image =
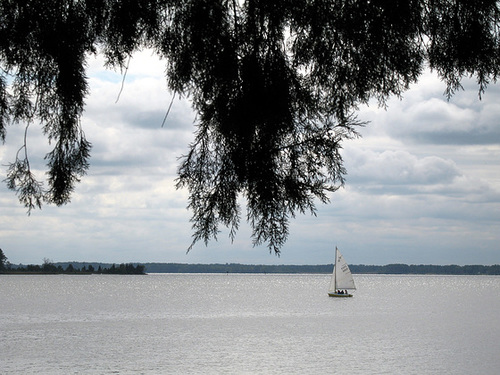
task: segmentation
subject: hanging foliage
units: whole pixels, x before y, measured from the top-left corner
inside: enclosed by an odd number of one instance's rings
[[[315,201],[327,202],[329,193],[343,185],[345,172],[340,151],[344,140],[359,136],[356,128],[362,124],[354,117],[357,106],[375,97],[382,106],[391,95],[400,96],[421,74],[426,64],[437,72],[445,82],[448,96],[459,88],[462,76],[476,76],[480,94],[499,74],[499,9],[497,1],[433,0],[163,0],[0,0],[0,140],[5,141],[7,123],[42,124],[44,132],[54,148],[46,155],[48,171],[48,189],[44,190],[30,170],[26,141],[8,170],[6,182],[30,211],[44,202],[59,205],[69,202],[74,186],[86,172],[91,149],[80,123],[88,88],[85,72],[87,55],[100,52],[106,56],[108,65],[124,68],[129,57],[140,48],[151,48],[167,61],[166,75],[170,89],[181,96],[190,98],[198,119],[195,140],[180,165],[177,187],[189,189],[194,242],[215,239],[221,225],[229,227],[232,239],[238,229],[242,213],[237,199],[246,198],[246,218],[252,227],[254,244],[264,243],[277,255],[287,238],[289,221],[296,213],[315,212]]]

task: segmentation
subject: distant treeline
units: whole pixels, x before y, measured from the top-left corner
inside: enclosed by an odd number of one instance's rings
[[[173,263],[144,263],[147,273],[328,273],[332,271],[333,265],[257,265],[239,264],[233,263],[229,264],[195,264]]]
[[[333,264],[319,265],[253,265],[233,263],[221,264],[197,264],[175,263],[130,263],[117,265],[108,263],[69,262],[53,263],[46,262],[42,265],[8,265],[7,273],[46,273],[87,274],[91,273],[106,274],[133,274],[156,273],[231,273],[308,274],[327,274],[332,272]],[[500,265],[487,266],[483,265],[422,265],[390,264],[388,265],[349,265],[351,271],[356,274],[424,274],[445,275],[500,275]]]
[[[353,265],[349,267],[353,273],[374,274],[424,274],[447,275],[500,275],[500,265],[493,265],[489,266],[481,265],[467,265],[463,266],[455,265],[418,265],[396,264],[390,264],[382,266],[368,265]]]
[[[333,268],[333,264],[321,265],[261,265],[229,264],[194,264],[172,263],[144,263],[146,272],[149,273],[287,273],[291,274],[298,273],[331,273]],[[396,264],[383,265],[385,266],[369,265],[350,265],[350,268],[353,273],[361,274],[426,274],[449,275],[500,275],[500,265],[485,266],[483,265],[468,265],[464,266],[452,265],[418,265]]]
[[[44,262],[44,265],[10,265],[5,271],[5,273],[27,273],[56,274],[136,274],[145,274],[145,266],[140,264],[127,263],[123,263],[119,265],[111,264],[112,265],[96,263],[92,264],[84,263],[52,263]]]

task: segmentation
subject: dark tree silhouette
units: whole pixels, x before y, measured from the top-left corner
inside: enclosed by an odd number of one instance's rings
[[[5,140],[7,122],[21,122],[27,126],[38,121],[55,149],[46,155],[48,170],[48,190],[44,189],[30,170],[26,141],[8,170],[7,183],[29,211],[43,203],[67,204],[76,184],[88,169],[91,144],[86,140],[80,121],[88,88],[84,62],[89,53],[104,53],[110,66],[125,67],[127,59],[138,49],[149,47],[166,60],[169,87],[176,95],[189,97],[198,116],[196,138],[180,165],[177,186],[189,188],[194,242],[216,238],[220,225],[229,226],[232,239],[242,216],[237,197],[243,196],[247,203],[247,218],[253,229],[254,244],[266,243],[270,250],[278,254],[287,237],[289,219],[297,213],[315,212],[315,201],[328,202],[328,194],[343,185],[345,172],[340,152],[343,140],[359,136],[355,130],[360,124],[354,114],[358,105],[376,97],[382,106],[391,95],[400,96],[420,75],[426,66],[436,71],[445,83],[448,97],[458,90],[463,76],[476,76],[480,95],[490,82],[496,81],[499,67],[499,9],[497,1],[485,0],[161,0],[0,0],[0,137]]]
[[[8,258],[5,255],[2,249],[0,249],[0,272],[3,271],[5,271],[7,263]]]

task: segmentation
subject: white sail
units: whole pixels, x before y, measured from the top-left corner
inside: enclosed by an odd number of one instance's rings
[[[351,272],[340,251],[336,247],[336,258],[333,272],[332,277],[330,284],[329,291],[334,292],[337,290],[356,289],[353,277]]]
[[[335,264],[333,270],[333,271],[330,283],[328,292],[331,293],[335,293],[337,289],[336,289],[335,272]]]

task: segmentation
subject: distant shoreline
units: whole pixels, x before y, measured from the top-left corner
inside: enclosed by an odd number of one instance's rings
[[[319,265],[262,265],[230,264],[193,264],[171,263],[144,263],[146,273],[264,273],[287,274],[330,274],[333,268],[333,264]],[[385,266],[371,265],[350,265],[351,272],[355,274],[396,274],[447,275],[500,275],[500,265],[485,266],[483,265],[467,265],[463,266],[453,265],[418,265],[396,264],[383,265]]]
[[[129,268],[141,266],[137,269],[147,273],[243,273],[252,274],[328,274],[332,272],[333,264],[317,265],[258,265],[231,263],[223,264],[198,264],[176,263],[128,263]],[[483,265],[423,265],[390,264],[382,266],[374,265],[349,265],[353,274],[397,274],[434,275],[500,275],[500,265],[487,266]],[[120,273],[120,267],[115,268],[113,263],[86,262],[60,262],[50,264],[59,270],[65,270],[61,273],[53,269],[49,272],[44,272],[43,266],[23,265],[11,265],[5,274],[81,274]],[[111,268],[115,272],[100,272]],[[34,272],[26,271],[30,266]],[[67,272],[69,267],[72,272]],[[19,268],[23,270],[16,271]]]
[[[72,275],[111,274],[128,275],[144,275],[145,266],[141,264],[123,263],[119,265],[113,264],[108,265],[103,263],[86,263],[76,262],[61,263],[44,262],[44,265],[25,265],[21,264],[15,265],[9,263],[0,273],[0,274],[21,275],[55,275],[59,274]]]

